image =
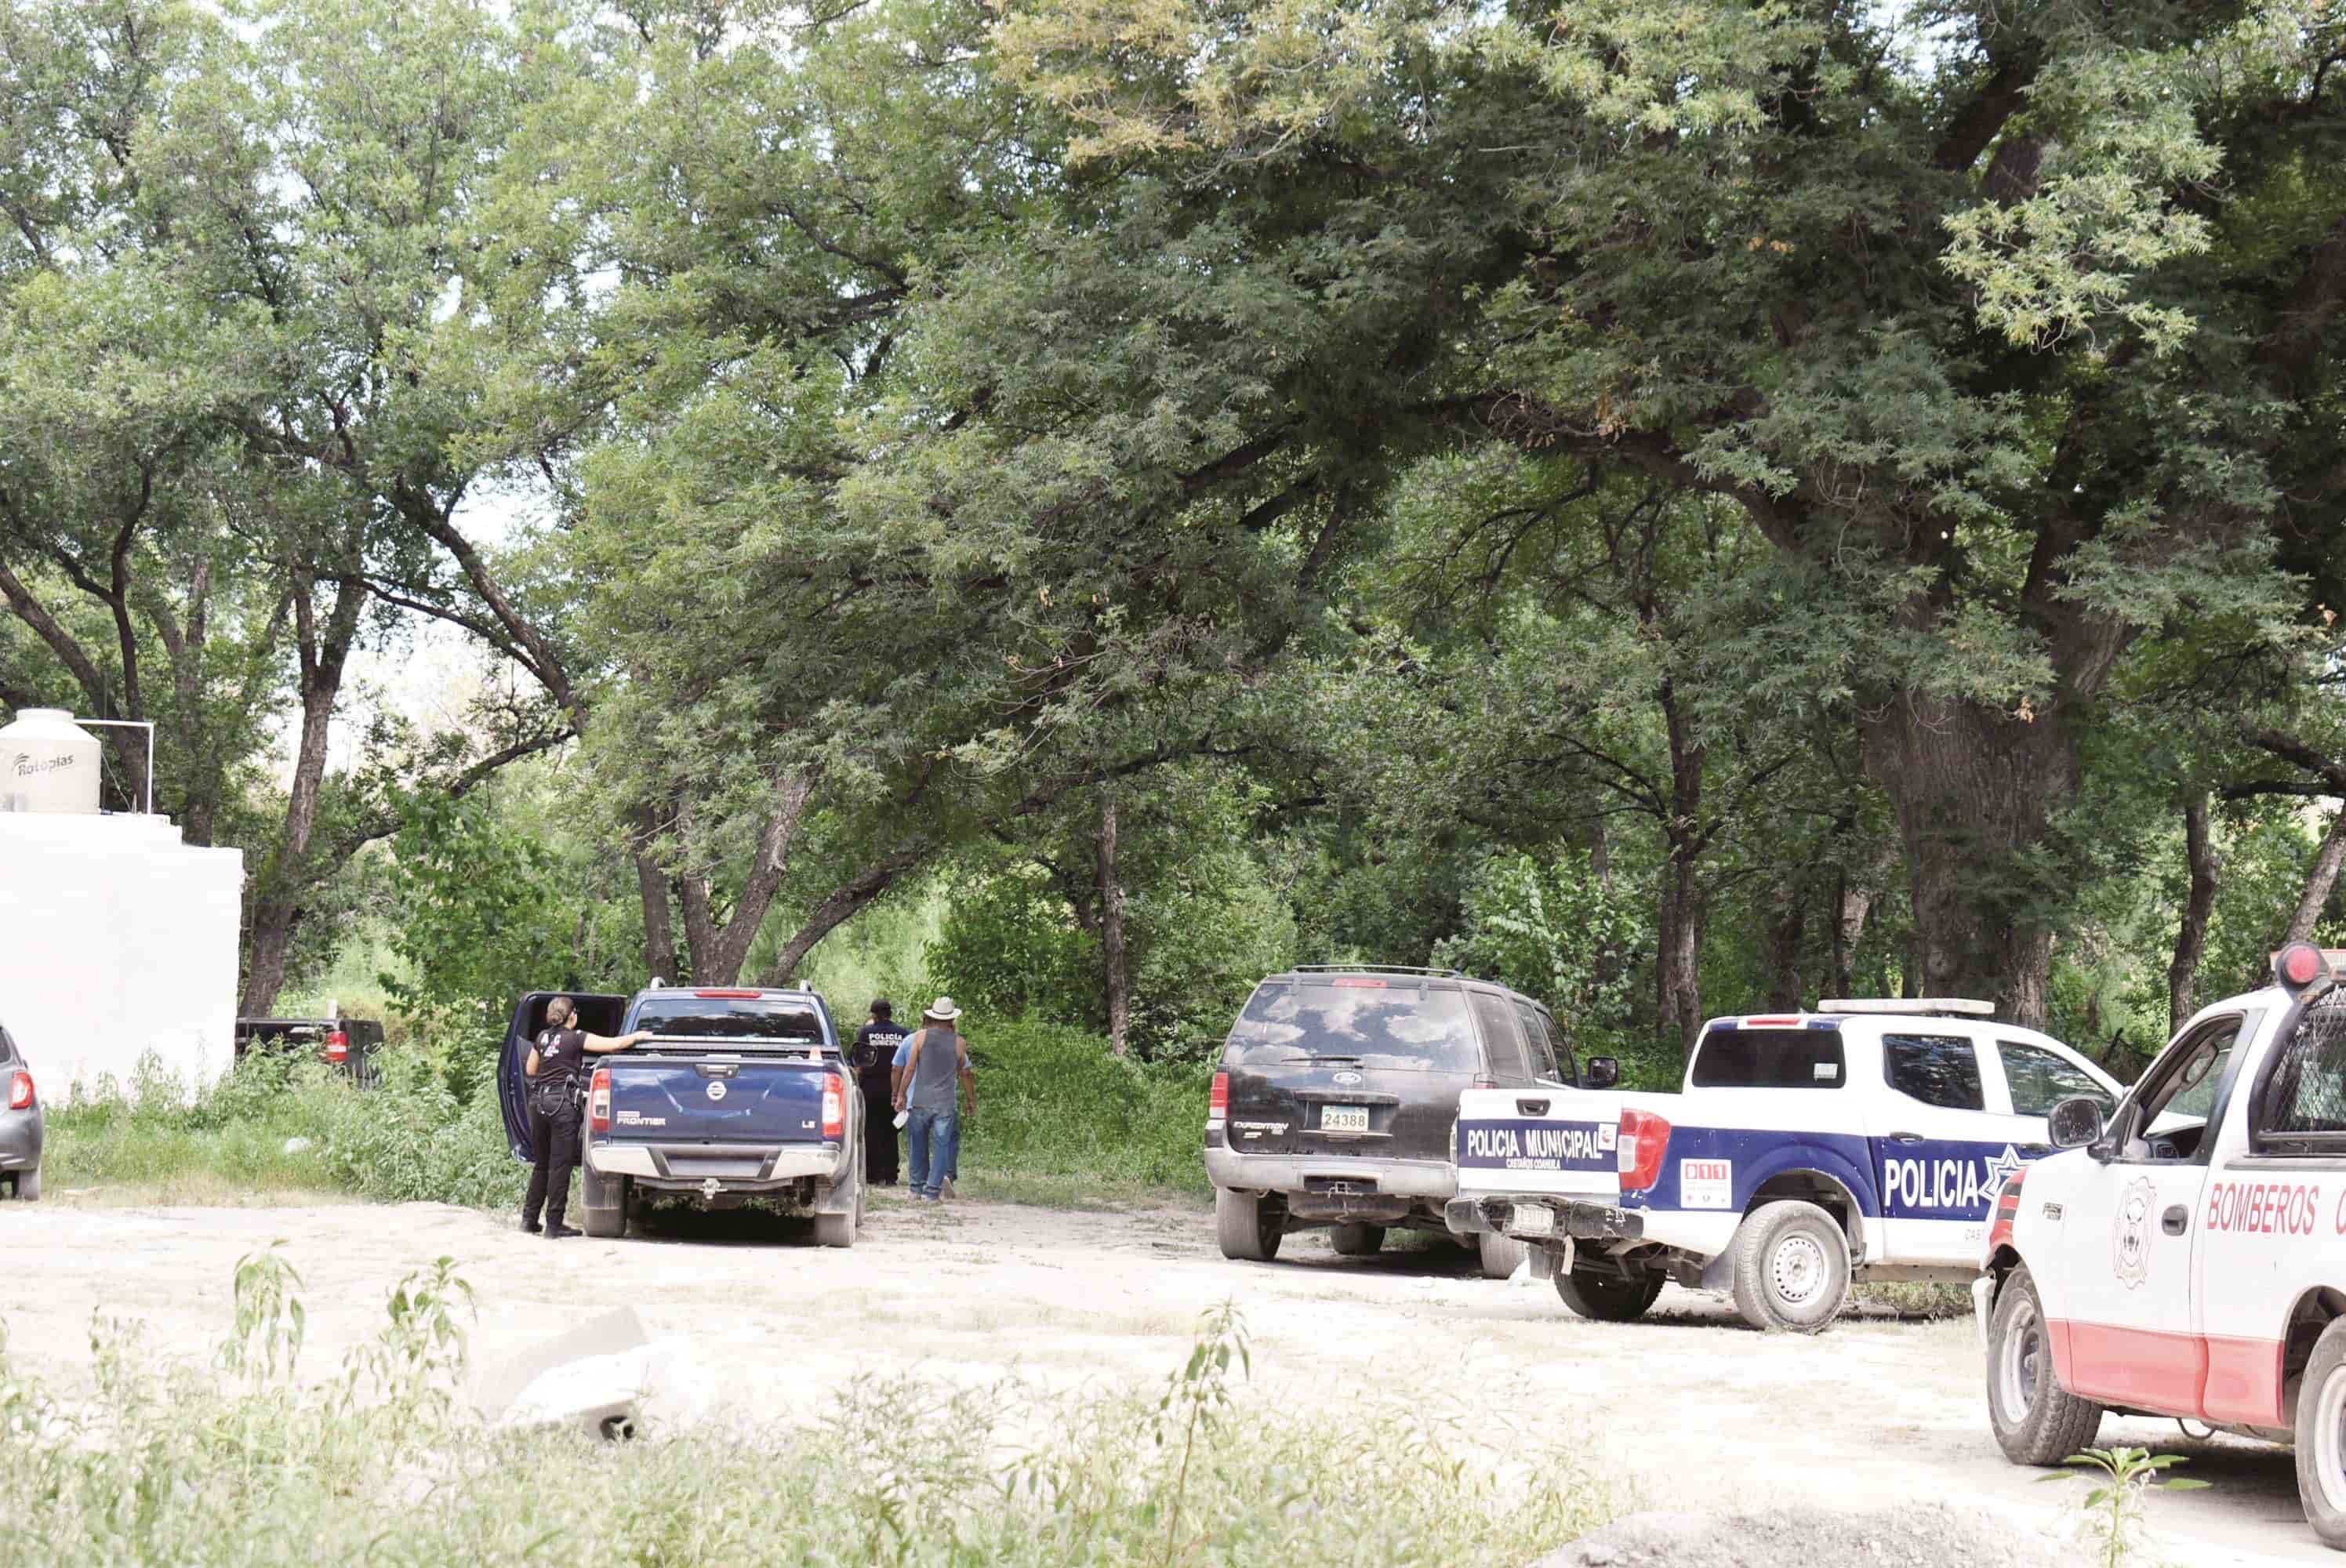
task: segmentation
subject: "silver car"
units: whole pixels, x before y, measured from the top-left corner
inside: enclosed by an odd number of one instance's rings
[[[41,1167],[45,1130],[44,1115],[28,1064],[5,1028],[0,1028],[0,1185],[23,1200],[37,1200],[41,1195]]]

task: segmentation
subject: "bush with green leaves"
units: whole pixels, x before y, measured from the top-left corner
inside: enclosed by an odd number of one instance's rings
[[[1594,871],[1586,851],[1566,850],[1545,861],[1529,854],[1495,856],[1485,862],[1465,898],[1464,932],[1437,945],[1434,959],[1483,979],[1499,982],[1547,1003],[1578,1056],[1614,1055],[1634,1060],[1649,1042],[1633,1028],[1633,1008],[1639,973],[1637,955],[1651,952],[1652,937],[1646,912]],[[1677,1056],[1669,1054],[1668,1085],[1675,1086]]]
[[[330,1377],[302,1381],[300,1278],[275,1250],[246,1258],[237,1272],[236,1324],[213,1369],[160,1364],[139,1353],[137,1324],[99,1321],[93,1391],[68,1400],[0,1352],[0,1507],[12,1559],[59,1568],[138,1563],[234,1563],[250,1568],[367,1562],[511,1568],[550,1562],[1059,1568],[1182,1564],[1462,1568],[1519,1563],[1606,1522],[1617,1493],[1543,1430],[1493,1444],[1486,1416],[1368,1401],[1302,1409],[1247,1386],[1243,1326],[1227,1305],[1201,1321],[1195,1349],[1156,1397],[1144,1386],[1053,1396],[1016,1384],[969,1390],[904,1379],[856,1379],[801,1419],[649,1431],[630,1443],[607,1443],[570,1428],[496,1428],[461,1397],[473,1294],[445,1257],[412,1273],[391,1292],[383,1329]]]
[[[1167,1194],[1208,1195],[1200,1149],[1211,1069],[1192,1063],[1158,1064],[1115,1058],[1097,1035],[1067,1026],[1025,1020],[994,1023],[965,1018],[977,1070],[979,1111],[964,1127],[965,1185],[977,1194],[1059,1202],[1089,1203]]]

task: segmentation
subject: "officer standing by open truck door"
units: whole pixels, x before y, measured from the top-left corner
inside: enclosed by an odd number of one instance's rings
[[[539,1234],[541,1207],[545,1215],[544,1233],[551,1239],[579,1235],[563,1223],[572,1176],[579,1165],[585,1055],[622,1051],[651,1036],[647,1030],[615,1038],[601,1036],[573,1027],[576,1010],[572,999],[557,996],[547,1004],[546,1027],[537,1034],[525,1064],[534,1162],[522,1215],[522,1229]]]
[[[865,1179],[868,1186],[894,1186],[899,1178],[899,1135],[890,1114],[892,1096],[892,1063],[907,1030],[892,1022],[892,1004],[884,997],[872,1002],[869,1023],[858,1031],[852,1059],[864,1101]]]

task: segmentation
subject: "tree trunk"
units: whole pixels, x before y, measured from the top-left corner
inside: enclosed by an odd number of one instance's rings
[[[694,876],[679,876],[674,879],[675,893],[683,916],[687,961],[692,981],[698,984],[721,984],[710,972],[717,929],[710,905],[707,879]]]
[[[2051,818],[2075,799],[2080,776],[2075,743],[2057,708],[2027,721],[1974,704],[1932,701],[1909,694],[1865,726],[1867,762],[1896,808],[1910,871],[1923,996],[1990,999],[2003,1019],[2039,1028],[2045,1020],[2052,935],[2043,912],[2061,897],[2063,874],[2046,843]]]
[[[1101,812],[1097,852],[1100,921],[1107,1019],[1113,1054],[1120,1057],[1129,1055],[1130,998],[1125,941],[1124,894],[1117,869],[1117,820],[1116,799],[1112,791],[1105,797]]]
[[[277,850],[262,871],[253,911],[242,1014],[248,1016],[267,1015],[285,981],[288,960],[315,878],[310,854],[327,764],[332,719],[349,652],[355,639],[367,593],[355,580],[341,583],[322,629],[317,625],[310,584],[301,584],[296,595],[302,720],[283,826]]]
[[[644,913],[645,953],[648,973],[656,979],[675,980],[682,974],[678,962],[669,889],[666,874],[646,853],[633,854]]]
[[[2309,873],[2302,896],[2283,937],[2284,942],[2310,941],[2337,881],[2342,863],[2346,865],[2346,804],[2342,806],[2318,852],[2313,866]]]
[[[2217,891],[2219,863],[2210,842],[2208,798],[2203,792],[2188,802],[2185,809],[2186,839],[2189,887],[2169,970],[2170,1017],[2170,1036],[2195,1010],[2196,972],[2202,957],[2206,934]]]
[[[1690,1058],[1702,1020],[1698,962],[1701,893],[1692,864],[1675,851],[1664,868],[1665,881],[1660,909],[1657,964],[1660,1013],[1665,1028],[1675,1031],[1683,1058]]]
[[[1657,964],[1659,1009],[1664,1023],[1676,1028],[1683,1058],[1690,1058],[1702,1020],[1698,962],[1698,951],[1703,900],[1696,862],[1705,847],[1701,820],[1705,752],[1694,740],[1677,703],[1674,680],[1664,678],[1658,693],[1671,761],[1670,815],[1663,826],[1669,850],[1663,870],[1664,882]]]
[[[1775,891],[1775,908],[1769,932],[1769,986],[1767,1006],[1771,1011],[1794,1012],[1801,1008],[1802,971],[1810,879],[1805,871],[1785,882],[1780,882]]]
[[[694,983],[725,987],[735,983],[788,869],[790,855],[811,787],[811,776],[802,771],[789,774],[777,782],[778,803],[760,839],[758,857],[750,869],[729,914],[721,928],[714,919],[708,880],[692,876],[679,880]]]
[[[915,840],[865,868],[855,878],[835,889],[816,906],[799,931],[782,946],[768,967],[766,983],[772,984],[793,977],[810,952],[823,937],[885,892],[895,881],[927,860],[934,850],[926,840]]]

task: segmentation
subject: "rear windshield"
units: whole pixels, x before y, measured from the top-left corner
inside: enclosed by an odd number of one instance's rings
[[[778,1041],[799,1044],[821,1044],[824,1038],[820,1015],[812,1004],[800,998],[709,998],[683,996],[648,998],[638,1010],[633,1027],[660,1035],[737,1041]]]
[[[1231,1033],[1223,1058],[1227,1065],[1256,1065],[1338,1058],[1377,1068],[1476,1073],[1480,1063],[1464,993],[1457,990],[1422,989],[1414,984],[1336,979],[1264,984],[1257,989]]]
[[[1700,1040],[1690,1080],[1697,1086],[1834,1089],[1842,1086],[1846,1067],[1839,1029],[1743,1029],[1716,1026]]]

